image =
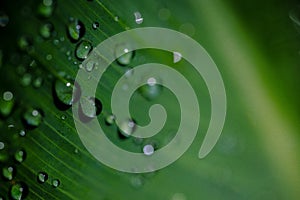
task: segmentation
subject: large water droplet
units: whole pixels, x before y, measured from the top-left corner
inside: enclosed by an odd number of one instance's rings
[[[14,155],[14,157],[17,162],[22,163],[26,158],[26,154],[25,150],[21,149],[19,150],[17,150]]]
[[[42,0],[44,1],[39,4],[37,12],[39,16],[44,17],[42,18],[47,18],[51,17],[53,13],[55,8],[55,3],[57,3],[53,0]]]
[[[8,22],[9,22],[9,18],[8,15],[4,14],[6,13],[0,12],[0,27],[4,27],[7,26]]]
[[[59,187],[60,183],[61,182],[57,179],[54,179],[52,182],[52,186],[55,188]]]
[[[135,22],[138,24],[142,24],[143,23],[143,19],[141,13],[139,12],[135,12],[134,14],[135,18]]]
[[[86,59],[88,55],[92,50],[93,47],[92,46],[91,42],[90,42],[86,40],[83,40],[76,46],[75,55],[78,59],[82,60]]]
[[[75,42],[82,38],[85,33],[85,27],[84,25],[80,20],[71,18],[67,28],[68,32],[68,36],[69,36],[72,42]]]
[[[50,38],[53,34],[54,28],[52,23],[47,23],[43,24],[40,28],[40,34],[43,38],[47,39]]]
[[[93,118],[100,114],[102,110],[102,104],[100,100],[96,98],[92,97],[82,97],[80,100],[80,110],[79,115],[80,119],[84,121],[88,121]]]
[[[130,119],[129,119],[127,120],[126,120],[120,123],[119,127],[117,128],[119,128],[119,132],[124,136],[127,137],[131,136],[134,132],[136,128],[136,124],[134,120]]]
[[[14,184],[13,184],[11,188],[10,189],[10,197],[15,200],[20,200],[25,199],[28,194],[28,186],[23,182],[18,182]]]
[[[16,172],[15,168],[13,166],[9,166],[7,167],[3,167],[2,172],[3,177],[8,180],[12,180],[14,177],[16,173]]]
[[[151,78],[148,78],[146,84],[140,87],[139,90],[140,94],[145,98],[149,100],[152,100],[158,97],[161,93],[163,88],[160,82],[161,82],[160,80],[153,77],[149,77]]]
[[[126,44],[122,43],[122,44],[117,45],[115,49],[115,56],[117,61],[120,65],[125,66],[129,64],[132,60],[134,56],[134,51],[132,51],[130,50],[130,46]]]
[[[58,108],[65,109],[70,107],[71,105],[79,100],[80,94],[81,93],[79,85],[75,82],[69,79],[57,79],[55,82],[54,87],[55,103]],[[66,108],[62,108],[65,106],[67,106]],[[74,94],[73,92],[74,90]]]
[[[37,179],[39,183],[45,183],[48,179],[48,174],[44,172],[39,172],[37,176]]]
[[[32,108],[28,108],[23,114],[23,120],[26,126],[28,126],[28,128],[33,128],[37,127],[41,124],[43,117],[42,111],[41,111],[37,109]]]
[[[2,96],[2,98],[0,98],[0,115],[3,117],[8,117],[11,113],[13,109],[15,101],[14,102],[14,97],[12,92],[8,91],[5,91]]]

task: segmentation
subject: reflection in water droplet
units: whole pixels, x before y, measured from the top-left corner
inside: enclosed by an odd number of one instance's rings
[[[173,62],[175,63],[179,62],[182,58],[182,57],[181,53],[177,52],[173,52]]]
[[[115,56],[117,61],[120,65],[125,66],[129,64],[130,64],[130,63],[134,56],[134,51],[132,51],[130,50],[130,46],[126,44],[120,44],[116,46],[115,51]]]
[[[38,109],[30,108],[26,110],[23,114],[23,118],[25,125],[29,127],[29,128],[33,128],[37,127],[41,124],[43,117],[42,113]]]
[[[100,26],[99,22],[95,22],[92,24],[92,28],[95,30]]]
[[[43,38],[47,39],[51,37],[53,34],[54,28],[52,24],[50,23],[47,23],[43,24],[40,28],[40,34]]]
[[[138,24],[142,24],[143,23],[143,19],[140,12],[135,12],[134,14],[135,18],[135,22]]]
[[[71,18],[70,21],[70,23],[68,25],[68,35],[73,43],[74,42],[75,42],[82,38],[85,33],[85,27],[84,25],[80,20]]]
[[[86,120],[83,120],[87,117],[88,118],[93,118],[100,114],[102,110],[102,104],[100,100],[96,98],[92,97],[82,97],[80,100],[80,110],[81,112],[79,113],[80,117],[84,122]],[[90,119],[85,119],[88,120]]]
[[[37,12],[40,17],[47,18],[51,17],[54,11],[55,5],[55,4],[54,0],[42,0],[44,1],[39,4]]]
[[[2,96],[2,98],[0,98],[0,115],[3,117],[8,117],[11,113],[13,109],[15,101],[14,102],[14,97],[12,92],[8,91],[5,91]]]
[[[11,166],[7,166],[9,167],[3,167],[2,172],[3,177],[8,180],[12,180],[14,177],[16,173],[15,168]]]
[[[132,135],[136,128],[136,123],[133,121],[135,120],[129,119],[127,120],[126,120],[120,123],[119,128],[118,126],[119,130],[119,131],[123,136],[128,137]]]
[[[154,152],[154,147],[150,144],[146,145],[143,147],[143,153],[148,156],[152,155]]]
[[[57,179],[54,179],[52,182],[52,186],[55,188],[59,187],[60,183],[61,182]]]
[[[44,172],[39,172],[37,176],[37,179],[39,183],[45,183],[48,179],[48,174]]]
[[[86,59],[88,55],[92,50],[93,47],[92,46],[91,42],[90,42],[86,40],[82,40],[76,47],[75,54],[78,59],[82,60]]]
[[[115,123],[115,116],[112,114],[108,115],[105,119],[105,123],[108,125],[111,125]]]
[[[14,157],[17,162],[22,163],[26,158],[26,154],[25,150],[21,149],[19,150],[17,150],[14,156]]]
[[[23,182],[18,182],[14,183],[10,189],[10,197],[15,200],[20,200],[25,199],[28,194],[28,186]]]
[[[139,91],[142,96],[148,100],[152,100],[158,97],[161,93],[163,88],[160,80],[153,77],[151,77],[147,79],[146,84],[140,87],[138,91]]]
[[[5,13],[1,12],[0,13],[0,27],[4,27],[7,26],[8,22],[9,22],[9,18]]]

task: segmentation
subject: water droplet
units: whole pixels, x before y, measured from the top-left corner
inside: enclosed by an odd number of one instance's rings
[[[134,51],[132,51],[130,50],[130,46],[126,44],[120,44],[118,45],[117,45],[115,49],[115,53],[116,59],[119,64],[123,66],[125,66],[129,64],[130,64],[130,63],[134,56]]]
[[[43,78],[41,77],[36,77],[33,81],[33,86],[36,88],[40,88],[42,86],[43,82]]]
[[[23,114],[23,119],[26,126],[28,126],[28,128],[33,128],[37,127],[41,124],[43,117],[43,116],[40,110],[32,108],[28,108]]]
[[[48,179],[48,174],[44,172],[39,172],[37,176],[37,179],[39,183],[45,183]]]
[[[14,97],[12,92],[8,91],[5,91],[3,94],[2,98],[0,100],[0,115],[3,117],[8,117],[11,113],[13,109],[15,101],[14,102]]]
[[[19,150],[17,150],[14,156],[14,157],[17,162],[22,163],[26,158],[26,154],[25,150],[21,149]]]
[[[105,119],[105,123],[108,125],[113,125],[111,124],[115,123],[115,115],[112,114],[108,115]]]
[[[115,16],[114,19],[117,23],[119,21],[119,17],[117,16]]]
[[[79,86],[75,81],[74,83],[69,79],[56,79],[54,86],[55,94],[55,100],[57,99],[59,102],[60,103],[66,106],[70,106],[74,103],[77,102],[80,96],[80,90]],[[55,102],[58,107],[64,107]],[[73,93],[74,90],[74,95]]]
[[[102,104],[100,100],[96,98],[92,97],[82,97],[80,100],[80,110],[81,112],[79,113],[82,120],[83,118],[83,121],[85,117],[92,118],[93,118],[100,114],[102,110]]]
[[[40,34],[43,38],[47,39],[50,38],[53,34],[54,28],[52,23],[47,23],[43,24],[40,28]]]
[[[6,167],[3,167],[2,172],[3,177],[7,179],[8,180],[12,180],[14,177],[16,173],[16,171],[14,167],[10,166]]]
[[[5,144],[2,142],[0,142],[0,150],[3,150],[5,148]]]
[[[86,59],[88,55],[92,50],[93,47],[92,46],[91,42],[90,42],[86,40],[82,40],[77,46],[75,52],[76,57],[81,60],[82,60]]]
[[[173,52],[173,62],[175,63],[179,62],[182,58],[182,57],[181,53],[177,52]]]
[[[92,24],[92,28],[95,30],[100,26],[99,22],[95,22]]]
[[[135,12],[134,14],[135,18],[135,22],[138,24],[142,24],[143,23],[143,19],[141,13],[139,12]]]
[[[132,186],[137,189],[142,187],[144,184],[144,178],[142,176],[138,175],[133,175],[130,181]]]
[[[62,120],[65,120],[66,118],[65,114],[64,116],[63,114],[61,117]]]
[[[54,0],[42,0],[44,1],[39,4],[37,12],[40,17],[47,18],[51,17],[54,11],[55,5],[55,4]]]
[[[153,77],[151,77],[147,79],[146,84],[140,87],[139,90],[140,94],[145,98],[148,100],[152,100],[158,97],[161,93],[163,88],[160,83],[161,82],[160,80]]]
[[[84,25],[80,20],[71,18],[70,21],[70,23],[68,25],[68,35],[73,43],[74,42],[75,42],[82,38],[85,33],[85,27]]]
[[[25,130],[21,130],[19,133],[20,136],[24,137],[26,134]]]
[[[90,60],[86,63],[85,68],[87,72],[91,72],[95,69],[98,64],[97,62],[93,60]]]
[[[30,85],[32,81],[32,75],[28,73],[27,73],[23,75],[20,81],[20,82],[22,86],[26,87]]]
[[[28,37],[23,35],[23,36],[20,37],[18,41],[18,47],[21,49],[19,50],[25,51],[29,51],[32,46],[33,43],[31,38]]]
[[[136,128],[136,124],[134,120],[130,119],[126,120],[120,123],[119,127],[119,131],[123,136],[128,137],[132,135]]]
[[[23,182],[17,182],[15,183],[14,183],[10,189],[10,195],[12,199],[16,200],[20,200],[25,199],[28,194],[28,186]]]
[[[52,186],[55,188],[59,187],[60,183],[61,182],[57,179],[54,179],[52,182]]]
[[[9,19],[8,15],[4,14],[6,13],[0,12],[0,27],[3,27],[7,26],[8,22],[9,24]]]
[[[143,153],[148,156],[152,155],[154,152],[154,147],[150,144],[148,144],[144,146],[143,149]]]
[[[15,127],[14,124],[9,124],[8,127],[8,129],[13,129]]]

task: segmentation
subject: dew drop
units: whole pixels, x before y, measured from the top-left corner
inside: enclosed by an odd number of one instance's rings
[[[90,60],[86,63],[85,68],[87,72],[91,72],[95,69],[98,64],[96,61]]]
[[[6,167],[3,167],[2,172],[3,177],[8,180],[12,180],[14,177],[16,173],[16,171],[14,167],[10,166]]]
[[[134,132],[136,128],[136,124],[134,120],[130,119],[129,119],[127,120],[126,120],[120,123],[119,127],[119,131],[123,136],[127,137],[131,136]]]
[[[125,66],[129,64],[132,60],[134,56],[134,51],[132,51],[130,50],[130,46],[125,44],[120,44],[116,46],[115,51],[115,56],[117,61],[120,65]]]
[[[23,137],[27,134],[26,133],[25,130],[21,130],[19,133],[20,136]]]
[[[96,98],[92,97],[82,97],[80,100],[80,118],[83,119],[87,117],[89,118],[93,118],[100,114],[102,110],[102,104],[100,100]]]
[[[3,150],[5,148],[5,144],[2,142],[0,142],[0,150]]]
[[[143,23],[143,19],[141,13],[139,12],[135,12],[134,14],[135,18],[135,22],[138,24],[142,24]]]
[[[25,150],[21,149],[19,150],[17,150],[14,155],[14,157],[17,162],[22,163],[26,158],[26,154]]]
[[[41,123],[43,118],[43,116],[40,110],[32,108],[28,108],[23,114],[23,118],[25,125],[29,127],[30,128],[34,128],[38,127]]]
[[[32,80],[32,75],[28,73],[25,73],[22,77],[20,81],[21,85],[25,87],[29,86],[31,84]]]
[[[64,120],[66,119],[66,116],[65,115],[61,115],[61,119]]]
[[[114,19],[117,23],[119,21],[119,17],[117,16],[115,16]]]
[[[8,117],[11,113],[13,109],[15,101],[14,102],[14,97],[12,92],[8,91],[5,91],[3,94],[1,99],[0,100],[0,115],[3,117]]]
[[[51,17],[53,13],[55,8],[55,4],[54,0],[43,0],[39,5],[37,11],[38,15],[43,18],[47,18]]]
[[[4,14],[6,13],[0,12],[0,27],[3,27],[7,26],[8,22],[9,24],[9,19],[8,15]]]
[[[68,32],[68,36],[69,36],[71,41],[74,42],[75,42],[82,38],[85,33],[85,27],[84,25],[80,20],[71,18],[67,28]]]
[[[55,102],[58,107],[62,107],[58,104],[62,104],[66,106],[70,106],[74,103],[78,101],[80,94],[80,90],[79,85],[75,82],[74,82],[69,79],[56,79],[55,83],[54,84],[55,96],[55,100],[58,100],[58,102]],[[73,92],[74,90],[74,94]]]
[[[160,83],[161,82],[160,80],[153,77],[151,77],[147,79],[146,84],[140,87],[138,91],[139,91],[142,96],[148,100],[152,100],[158,97],[161,93],[163,88],[162,87]]]
[[[18,40],[18,47],[21,49],[19,50],[25,51],[29,51],[32,46],[33,43],[31,38],[28,37],[23,35],[24,36],[21,36]]]
[[[182,58],[182,57],[181,53],[177,52],[173,52],[173,63],[175,63],[179,62]]]
[[[55,188],[59,187],[60,183],[61,182],[57,179],[54,179],[52,182],[52,186]]]
[[[40,28],[40,35],[45,39],[46,39],[50,38],[53,34],[54,28],[52,23],[47,23],[43,24]]]
[[[18,182],[14,183],[10,189],[10,197],[15,200],[20,200],[25,199],[28,194],[28,186],[23,182]]]
[[[107,125],[111,125],[115,123],[115,115],[111,114],[107,116],[106,115],[105,122]]]
[[[37,179],[39,183],[45,183],[48,179],[48,174],[44,172],[39,172],[37,176]]]
[[[147,156],[149,156],[153,154],[154,152],[154,147],[150,144],[148,144],[144,146],[143,149],[143,153]]]
[[[87,58],[88,54],[92,51],[92,47],[93,49],[91,42],[90,42],[86,40],[83,40],[76,46],[75,55],[79,60],[83,60]]]
[[[40,88],[42,86],[43,82],[43,78],[41,77],[36,77],[33,81],[32,85],[33,83],[33,87],[38,88]]]
[[[100,25],[99,22],[95,22],[92,24],[92,27],[95,31],[98,27],[99,28]]]

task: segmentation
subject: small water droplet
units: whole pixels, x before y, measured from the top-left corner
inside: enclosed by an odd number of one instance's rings
[[[85,68],[87,72],[91,72],[95,69],[98,64],[97,62],[93,60],[90,60],[86,63]]]
[[[19,135],[23,137],[27,134],[26,133],[25,130],[20,130]]]
[[[8,91],[5,91],[2,96],[2,98],[0,98],[0,115],[3,117],[8,117],[11,113],[13,109],[15,101],[14,102],[14,97],[12,92]]]
[[[33,83],[32,83],[35,88],[40,88],[42,86],[43,82],[43,78],[41,77],[36,77],[33,81]]]
[[[23,114],[23,119],[26,126],[28,126],[28,128],[34,128],[38,127],[41,123],[43,118],[42,112],[40,110],[32,108],[28,108]]]
[[[3,177],[8,180],[12,180],[14,177],[16,173],[16,172],[15,168],[13,166],[9,166],[7,167],[3,167],[2,172]]]
[[[52,186],[55,188],[59,187],[60,183],[61,182],[57,179],[54,179],[52,182]]]
[[[53,34],[54,28],[52,23],[47,23],[43,24],[40,28],[40,35],[45,39],[46,39],[50,38]]]
[[[39,4],[37,12],[39,16],[43,18],[47,18],[51,17],[53,13],[55,8],[55,3],[57,3],[53,0],[42,0],[44,1]]]
[[[32,43],[33,45],[32,39],[27,36],[24,36],[24,35],[20,37],[18,41],[18,47],[21,49],[19,50],[25,51],[29,51],[32,47]]]
[[[80,117],[84,122],[85,120],[83,120],[87,117],[89,118],[93,118],[100,114],[102,110],[102,104],[100,100],[96,98],[92,97],[82,97],[80,100],[80,110],[81,112],[79,113]],[[89,119],[85,119],[87,120]]]
[[[76,148],[74,151],[75,154],[78,154],[79,152],[80,151]]]
[[[25,150],[21,149],[19,150],[17,150],[14,155],[14,157],[17,162],[22,163],[26,158],[26,154]]]
[[[25,73],[22,77],[20,81],[21,85],[25,87],[29,86],[31,84],[32,80],[32,75],[28,73]]]
[[[160,85],[161,81],[160,80],[153,77],[151,77],[147,79],[146,84],[140,87],[138,91],[139,91],[142,96],[148,100],[152,100],[158,97],[161,93],[163,88],[161,84]]]
[[[92,47],[93,49],[91,42],[90,42],[86,40],[83,40],[76,46],[75,55],[79,60],[83,60],[87,58],[88,54],[92,51]]]
[[[66,116],[65,115],[61,115],[61,119],[64,120],[66,119]]]
[[[119,131],[123,136],[128,137],[132,135],[136,128],[136,124],[134,120],[130,119],[126,120],[120,123],[119,127]]]
[[[92,24],[92,27],[95,31],[98,27],[99,28],[100,25],[99,22],[95,22]]]
[[[135,12],[134,14],[135,18],[135,22],[138,24],[142,24],[143,23],[143,19],[141,13],[139,12]]]
[[[0,150],[3,150],[5,148],[5,144],[2,142],[0,142]]]
[[[15,127],[14,124],[9,124],[8,127],[8,129],[13,129]]]
[[[51,54],[47,54],[46,57],[47,62],[48,61],[52,60],[52,55]]]
[[[143,149],[143,153],[147,156],[149,156],[153,154],[154,152],[154,147],[150,144],[148,144],[144,146]]]
[[[129,50],[131,49],[129,45],[122,43],[124,44],[120,44],[116,46],[115,51],[115,56],[118,63],[123,66],[129,65],[132,60],[134,56],[134,51]]]
[[[68,35],[73,43],[74,42],[75,42],[82,38],[85,33],[85,27],[84,25],[80,20],[71,18],[69,23],[68,26]]]
[[[7,26],[8,22],[9,24],[9,19],[8,15],[4,14],[6,13],[0,12],[0,27],[3,27]]]
[[[60,105],[59,104],[59,103],[62,104],[66,106],[71,106],[73,103],[77,102],[80,96],[80,88],[79,86],[75,81],[73,85],[73,81],[67,78],[65,79],[56,79],[54,86],[55,94],[55,100],[59,100],[57,101],[59,102],[55,101],[57,107],[58,106],[60,108],[64,106]],[[74,94],[73,92],[74,90]]]
[[[10,197],[15,200],[20,200],[25,199],[28,194],[28,186],[23,182],[17,182],[13,184],[10,189]]]
[[[107,125],[111,125],[115,123],[115,115],[111,114],[107,116],[106,115],[105,122]]]
[[[115,16],[114,19],[117,23],[119,21],[119,17],[117,16]]]
[[[48,174],[44,172],[39,172],[37,176],[37,179],[39,183],[45,183],[48,179]]]
[[[179,62],[182,58],[182,57],[181,53],[177,52],[173,52],[173,63],[175,63]]]

